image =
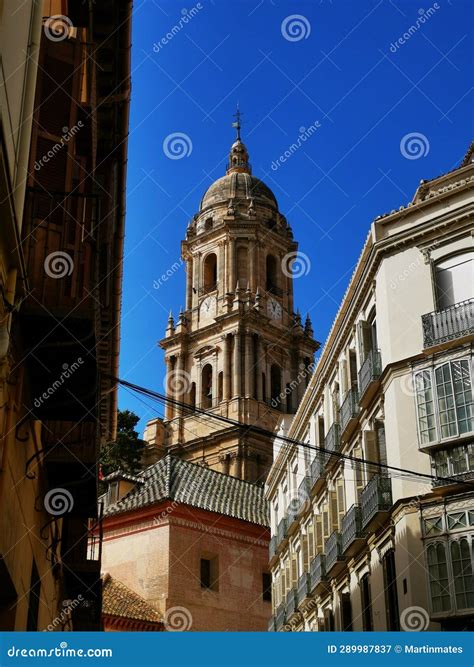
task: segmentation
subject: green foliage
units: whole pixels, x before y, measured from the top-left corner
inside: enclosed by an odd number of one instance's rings
[[[138,437],[138,433],[134,428],[139,421],[140,417],[128,410],[119,410],[118,414],[117,435],[116,442],[108,445],[102,452],[101,461],[102,474],[104,477],[109,474],[118,469],[130,474],[137,474],[141,469],[141,457],[146,443]]]

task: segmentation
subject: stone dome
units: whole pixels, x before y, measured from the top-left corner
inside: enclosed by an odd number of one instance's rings
[[[248,204],[253,200],[255,204],[260,204],[278,211],[278,204],[275,196],[269,187],[262,181],[251,174],[246,172],[231,171],[224,176],[215,181],[208,189],[204,195],[201,202],[200,209],[202,211],[217,204],[226,203],[233,199],[237,205],[240,200],[246,200]]]

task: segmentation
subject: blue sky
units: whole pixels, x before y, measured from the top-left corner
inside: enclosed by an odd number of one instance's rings
[[[163,392],[164,356],[156,342],[164,335],[169,309],[176,313],[184,303],[185,269],[170,269],[179,260],[181,240],[206,188],[225,172],[226,155],[235,135],[231,125],[237,102],[244,113],[242,135],[250,154],[254,174],[270,185],[293,229],[300,251],[308,257],[308,272],[295,281],[295,303],[303,314],[310,311],[316,338],[324,342],[371,223],[376,216],[408,202],[421,179],[436,176],[458,165],[474,136],[472,114],[474,93],[472,53],[473,3],[469,0],[448,0],[423,3],[405,0],[317,0],[298,2],[294,0],[190,0],[185,9],[177,0],[135,0],[133,17],[132,100],[129,142],[127,216],[123,290],[121,378]],[[133,409],[145,421],[160,412],[121,389],[119,407]],[[283,164],[277,160],[311,125],[319,127]],[[170,135],[186,134],[179,152],[170,159]],[[171,275],[165,282],[159,279],[169,268]]]

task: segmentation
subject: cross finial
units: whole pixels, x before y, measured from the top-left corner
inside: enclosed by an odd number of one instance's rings
[[[232,127],[234,127],[237,131],[237,140],[240,141],[241,139],[241,133],[240,135],[241,127],[241,116],[244,115],[240,112],[239,105],[237,102],[237,107],[236,114],[235,112],[234,116],[236,119],[236,121],[232,123]]]

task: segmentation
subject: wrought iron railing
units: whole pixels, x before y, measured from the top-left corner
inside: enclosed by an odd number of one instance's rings
[[[287,531],[291,530],[290,529],[290,528],[297,519],[298,515],[298,506],[297,508],[298,501],[296,498],[290,505],[288,508],[287,517]]]
[[[429,313],[422,316],[422,320],[424,347],[429,347],[470,334],[474,332],[474,298],[472,298],[452,305],[442,310]]]
[[[323,554],[317,554],[313,559],[310,566],[311,591],[314,591],[317,586],[321,583],[326,580],[325,555]]]
[[[298,506],[297,511],[301,512],[305,506],[306,506],[310,496],[311,488],[312,484],[310,476],[306,475],[303,479],[298,488]]]
[[[277,538],[275,534],[271,539],[269,545],[269,556],[270,560],[275,556],[277,548]]]
[[[362,525],[362,519],[361,508],[357,505],[353,505],[346,513],[342,520],[342,552],[344,553],[347,549],[354,541],[354,540],[363,536]]]
[[[271,616],[268,623],[268,630],[269,632],[273,632],[276,631],[276,624],[275,617],[273,616]]]
[[[297,596],[297,588],[293,588],[287,592],[285,609],[286,613],[286,619],[289,619],[297,610],[298,603]]]
[[[310,584],[311,580],[310,575],[311,574],[305,573],[300,576],[298,583],[297,598],[298,606],[301,605],[304,600],[309,597],[310,593]]]
[[[334,531],[329,537],[327,541],[325,546],[326,564],[326,571],[328,571],[339,561],[343,561],[341,541],[341,535],[338,531]]]
[[[386,512],[391,508],[392,504],[391,482],[390,478],[377,475],[372,478],[364,489],[361,494],[362,527],[364,528],[378,512]]]
[[[340,427],[338,423],[333,423],[325,437],[324,444],[324,448],[329,452],[335,452],[339,451],[340,447]]]
[[[340,420],[341,432],[344,432],[351,419],[357,417],[359,410],[359,403],[358,405],[359,397],[357,387],[353,387],[347,392],[340,409]]]
[[[277,548],[285,538],[287,534],[287,518],[283,517],[280,521],[277,528]]]
[[[372,350],[365,359],[359,371],[358,377],[359,399],[363,396],[369,385],[379,377],[381,373],[381,358],[380,351],[376,350]]]
[[[280,630],[282,628],[286,621],[286,615],[285,604],[283,603],[276,609],[275,624],[276,630]]]

